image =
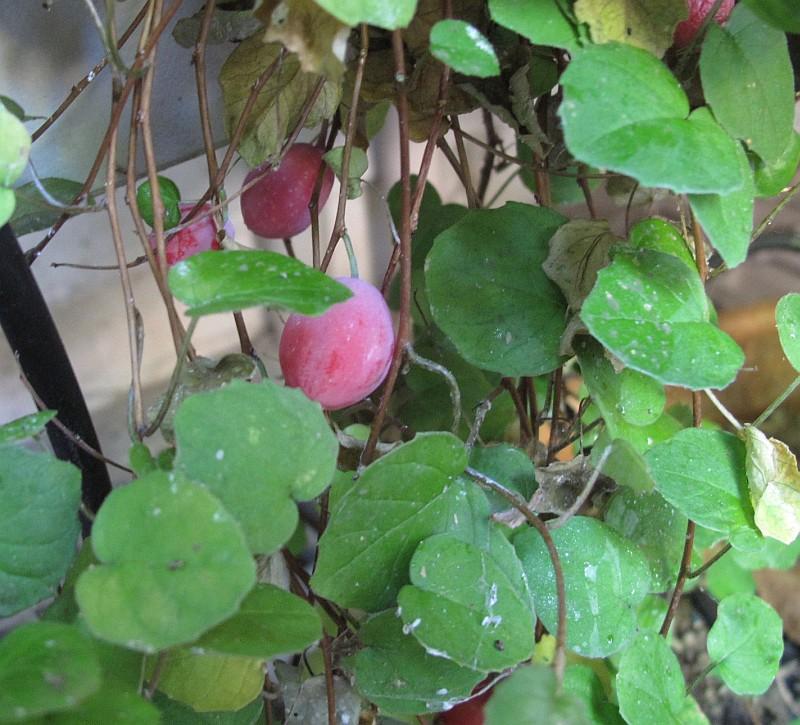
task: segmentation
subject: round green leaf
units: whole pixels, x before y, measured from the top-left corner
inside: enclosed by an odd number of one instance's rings
[[[499,75],[500,69],[494,49],[486,37],[474,26],[462,20],[445,19],[435,23],[430,32],[430,51],[433,56],[458,72],[463,74],[482,78]]]
[[[486,725],[537,725],[544,723],[579,725],[586,725],[590,722],[586,706],[576,697],[568,692],[559,692],[552,669],[543,665],[534,665],[520,668],[507,679],[498,684],[484,709]]]
[[[2,104],[0,104],[0,187],[9,187],[13,184],[26,168],[31,144],[31,138],[22,122]]]
[[[565,48],[571,51],[578,46],[577,30],[555,0],[531,0],[521,3],[517,0],[489,0],[489,11],[493,21],[529,39],[533,44]]]
[[[634,225],[629,234],[629,243],[634,247],[640,249],[649,249],[674,255],[686,263],[691,270],[696,269],[694,257],[685,239],[677,228],[664,219],[653,217],[641,221]]]
[[[642,250],[636,253],[618,252],[610,266],[599,272],[596,285],[584,303],[581,315],[592,335],[629,367],[642,372],[665,384],[677,385],[696,390],[707,388],[723,388],[732,383],[745,359],[742,351],[730,337],[710,322],[711,307],[698,274],[672,255],[650,250]]]
[[[616,688],[621,714],[627,723],[668,723],[676,725],[698,725],[709,722],[699,711],[694,700],[686,695],[684,679],[677,659],[664,638],[654,633],[647,633],[639,636],[622,654],[616,678]]]
[[[71,709],[97,691],[101,683],[101,669],[91,640],[73,626],[52,622],[36,622],[21,626],[6,635],[0,643],[0,722],[20,722],[39,715]]]
[[[167,230],[175,226],[180,222],[181,216],[179,205],[181,197],[178,187],[171,179],[161,176],[156,176],[160,192],[163,209],[163,228]],[[136,193],[136,200],[139,213],[147,224],[152,227],[154,226],[154,216],[152,188],[149,179],[139,186]]]
[[[724,193],[741,188],[744,182],[738,160],[736,143],[711,119],[689,118],[689,103],[677,80],[658,59],[646,51],[627,45],[609,43],[586,46],[576,53],[561,78],[565,96],[559,110],[568,149],[579,160],[590,165],[615,171],[634,177],[644,186],[668,188],[678,193]]]
[[[152,700],[158,707],[162,715],[162,723],[173,725],[260,725],[264,720],[263,712],[264,706],[264,701],[260,695],[253,702],[237,711],[215,711],[199,713],[190,707],[168,697],[162,693],[157,692]]]
[[[0,616],[6,616],[30,606],[52,594],[74,558],[80,528],[77,513],[80,504],[81,476],[79,469],[48,454],[30,451],[20,447],[0,445],[0,499],[3,503],[0,513]]]
[[[605,657],[625,647],[636,633],[636,609],[652,587],[648,563],[638,549],[609,526],[595,519],[581,516],[572,518],[562,527],[551,533],[559,554],[565,582],[568,620],[567,643],[570,649],[586,657]],[[546,548],[539,534],[534,529],[524,529],[513,538],[517,553],[521,560],[532,591],[537,614],[549,631],[554,632],[557,627],[557,601],[554,571]]]
[[[470,466],[487,475],[512,490],[517,492],[526,500],[530,499],[537,487],[535,467],[529,456],[521,449],[508,444],[498,444],[486,446],[475,446],[470,453]],[[508,500],[493,492],[486,492],[493,511],[503,511],[509,508]]]
[[[785,356],[795,370],[800,372],[800,293],[790,293],[781,298],[776,307],[775,315],[780,340]]]
[[[259,584],[247,596],[234,616],[204,634],[195,644],[196,648],[223,654],[239,655],[264,659],[298,652],[318,641],[322,633],[320,618],[315,609],[301,598],[270,584]]]
[[[666,500],[698,524],[727,535],[740,528],[753,528],[753,510],[749,500],[745,470],[745,445],[735,436],[726,432],[704,429],[684,429],[667,441],[656,445],[644,455],[658,490]]]
[[[428,538],[419,545],[410,563],[411,585],[402,588],[398,597],[398,610],[405,626],[404,631],[413,634],[429,654],[449,659],[460,665],[485,672],[502,670],[528,658],[533,654],[535,618],[525,575],[511,545],[499,529],[494,529],[490,549],[486,550],[444,534]]]
[[[755,192],[758,196],[767,197],[776,195],[791,184],[800,163],[800,135],[796,131],[792,133],[791,140],[778,159],[770,163],[766,163],[759,159],[755,162],[754,173]]]
[[[171,698],[192,707],[196,712],[233,711],[243,708],[259,696],[264,684],[263,660],[253,658],[213,654],[200,654],[188,649],[177,649],[167,654],[159,681],[159,689]]]
[[[648,560],[652,579],[652,592],[664,592],[674,584],[684,548],[687,521],[687,517],[678,511],[657,492],[652,492],[639,494],[628,488],[622,488],[613,497],[606,510],[604,517],[605,522],[628,540],[636,544]]]
[[[412,715],[445,710],[468,697],[477,683],[484,677],[483,673],[460,666],[446,659],[428,654],[412,635],[404,634],[403,625],[393,609],[371,617],[359,630],[359,638],[365,647],[354,658],[355,685],[361,693],[385,712],[401,715]]]
[[[565,219],[549,209],[510,202],[500,209],[471,210],[450,228],[439,234],[427,259],[425,272],[430,308],[435,320],[467,361],[484,369],[512,376],[537,375],[552,371],[560,364],[559,343],[565,328],[565,304],[559,289],[545,276],[542,265],[548,255],[548,240]]]
[[[362,23],[375,26],[389,30],[406,27],[410,23],[416,9],[417,0],[394,0],[390,3],[383,0],[317,0],[318,5],[347,25],[354,26]]]
[[[113,686],[109,687],[105,681],[102,689],[73,710],[49,715],[47,719],[47,725],[85,725],[97,723],[114,723],[114,725],[158,725],[162,722],[158,709],[138,694],[134,688],[127,690]]]
[[[766,691],[775,678],[783,651],[783,622],[772,607],[761,599],[750,593],[738,593],[723,599],[718,606],[717,618],[708,634],[707,646],[710,659],[716,664],[715,671],[730,689],[741,695],[758,695]]]
[[[568,665],[565,671],[563,685],[564,691],[582,702],[586,707],[589,717],[589,721],[595,725],[623,725],[623,721],[616,706],[609,702],[602,683],[596,672],[589,665],[576,663]]]
[[[793,74],[785,33],[770,26],[760,20],[747,5],[739,4],[734,9],[724,28],[711,22],[701,50],[700,73],[705,97],[719,123],[735,138],[742,140],[766,162],[774,162],[782,155],[793,133],[794,115],[794,95]]]
[[[800,33],[800,8],[791,0],[744,0],[744,4],[763,19],[775,28],[794,33]]]
[[[338,450],[338,444],[318,403],[312,402],[299,390],[281,386],[269,380],[255,385],[236,380],[222,388],[188,397],[177,411],[174,424],[178,451],[174,467],[209,488],[241,524],[253,553],[267,554],[276,550],[290,538],[296,527],[298,516],[295,500],[308,500],[322,493],[333,478]]]
[[[377,612],[394,605],[399,589],[409,581],[408,567],[415,550],[422,540],[439,533],[447,532],[464,540],[480,544],[488,538],[488,502],[475,484],[458,477],[467,465],[467,456],[462,442],[449,433],[422,433],[371,464],[340,498],[336,507],[331,510],[329,523],[320,541],[317,566],[310,585],[314,591],[340,605]]]
[[[169,270],[169,287],[175,297],[188,306],[187,315],[196,316],[239,310],[259,306],[283,309],[308,315],[320,315],[335,303],[348,299],[352,294],[348,288],[319,271],[285,255],[263,250],[201,252],[177,263]]]
[[[755,594],[756,586],[752,573],[740,565],[734,556],[726,554],[712,565],[705,574],[705,585],[709,592],[719,601],[731,595],[739,593]]]
[[[76,584],[76,597],[87,625],[97,637],[140,651],[153,652],[194,640],[206,630],[235,613],[244,597],[255,582],[255,566],[238,525],[217,499],[203,487],[175,475],[158,472],[112,492],[100,510],[94,523],[92,541],[94,552],[101,564],[84,572]]]

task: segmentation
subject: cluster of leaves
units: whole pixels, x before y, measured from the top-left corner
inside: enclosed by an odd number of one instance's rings
[[[700,391],[732,384],[745,359],[737,344],[717,327],[701,274],[706,252],[664,218],[644,218],[619,239],[604,220],[569,219],[558,206],[584,188],[575,178],[591,167],[639,186],[680,194],[728,269],[744,262],[751,242],[754,198],[779,193],[798,169],[800,143],[793,129],[793,77],[784,34],[799,22],[789,2],[739,3],[725,28],[709,25],[697,57],[669,51],[673,29],[686,13],[683,1],[665,0],[645,15],[634,2],[616,14],[598,2],[456,2],[449,18],[435,0],[296,0],[262,3],[256,11],[218,9],[211,39],[240,41],[221,71],[228,128],[236,127],[255,82],[274,65],[247,119],[238,152],[252,166],[277,157],[291,128],[350,113],[355,64],[343,51],[355,25],[371,25],[356,134],[364,162],[347,179],[356,194],[369,143],[395,94],[395,70],[387,32],[405,27],[411,136],[424,141],[434,126],[444,68],[454,73],[444,111],[451,116],[482,107],[517,131],[522,164],[544,205],[516,202],[495,209],[443,204],[433,187],[425,188],[412,253],[416,351],[452,372],[463,405],[451,411],[452,386],[429,367],[410,370],[392,404],[406,439],[362,470],[354,470],[319,405],[268,379],[252,382],[251,364],[198,364],[182,377],[166,428],[174,446],[155,458],[142,442],[130,450],[136,480],[115,490],[96,514],[91,535],[75,558],[81,478],[74,467],[18,443],[41,432],[52,412],[0,427],[0,494],[7,505],[0,520],[0,615],[10,614],[55,596],[40,621],[20,627],[0,642],[0,722],[255,722],[262,714],[265,669],[281,692],[287,721],[325,722],[331,686],[341,722],[354,722],[366,708],[399,721],[448,710],[480,688],[495,687],[485,715],[490,724],[536,721],[579,723],[705,722],[660,627],[680,571],[689,521],[696,527],[695,565],[727,546],[732,551],[709,569],[704,581],[721,603],[707,642],[713,671],[737,694],[764,693],[775,676],[783,649],[781,618],[755,594],[750,569],[792,566],[800,545],[800,475],[792,452],[752,424],[728,433],[714,426],[692,427],[682,409],[666,408],[665,385]],[[281,253],[242,250],[202,253],[172,267],[169,287],[193,317],[259,306],[317,315],[348,296],[347,288]],[[567,449],[573,431],[595,425],[578,443],[572,463],[557,463],[533,440],[517,447],[524,416],[498,385],[540,393],[561,383],[561,370],[581,381],[581,402],[569,430],[554,424],[554,441]],[[800,372],[800,295],[789,295],[777,307],[777,323],[786,357]],[[318,501],[325,519],[310,578],[297,558],[310,547],[296,503]],[[547,520],[556,557],[536,528],[512,528],[501,491]],[[553,673],[553,636],[535,636],[537,624],[554,635],[566,623],[567,669]],[[323,636],[338,674],[327,684],[314,648]],[[578,509],[602,468],[606,485],[592,512]],[[176,28],[177,41],[190,47],[199,31],[198,18],[186,18]],[[357,438],[359,413],[346,410],[336,422]],[[401,213],[397,188],[388,195],[395,218]],[[555,405],[533,419],[563,415]]]

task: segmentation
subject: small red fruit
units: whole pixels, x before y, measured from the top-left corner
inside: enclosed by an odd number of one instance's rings
[[[484,721],[484,707],[486,703],[491,696],[493,690],[489,689],[468,700],[457,705],[451,709],[441,714],[438,719],[439,725],[483,725]]]
[[[178,262],[197,253],[210,250],[217,250],[221,248],[217,238],[217,226],[213,216],[209,215],[199,219],[187,228],[170,235],[170,231],[165,232],[166,243],[165,248],[167,264],[171,267]],[[187,214],[195,205],[191,203],[180,203],[180,216]],[[207,214],[211,207],[207,204],[199,210],[198,215]],[[151,247],[155,250],[156,244],[154,234],[150,238]]]
[[[244,181],[245,185],[262,174],[262,178],[241,194],[241,207],[245,225],[253,232],[263,238],[276,239],[291,237],[307,229],[311,223],[311,215],[308,207],[314,191],[320,167],[323,163],[323,150],[309,144],[297,143],[289,149],[278,167],[268,171],[268,166],[261,166],[249,172]],[[318,202],[319,209],[323,208],[331,191],[334,175],[330,167],[325,164]]]
[[[363,399],[377,388],[386,376],[391,362],[394,345],[394,332],[390,312],[379,290],[367,282],[354,278],[337,278],[354,293],[348,300],[334,305],[323,314],[315,317],[293,314],[288,319],[282,334],[279,347],[279,357],[286,384],[291,387],[298,387],[311,399],[319,402],[325,409],[335,410],[347,407]]]
[[[674,34],[674,45],[680,48],[688,46],[699,30],[704,20],[715,4],[715,0],[687,0],[689,14],[688,18],[677,25]],[[728,20],[734,6],[734,0],[723,0],[714,18],[716,24],[722,24]]]

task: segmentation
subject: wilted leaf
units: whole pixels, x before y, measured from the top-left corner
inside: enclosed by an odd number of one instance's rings
[[[596,43],[619,42],[624,43],[648,50],[659,58],[672,45],[675,26],[687,17],[687,9],[686,0],[626,0],[610,3],[605,0],[577,0],[574,7],[577,19],[588,24],[592,40]]]
[[[264,41],[282,43],[287,49],[298,55],[302,71],[323,75],[333,80],[339,80],[343,73],[345,56],[350,28],[321,7],[313,0],[267,0],[255,11],[255,15],[264,21],[267,27],[264,37]]]
[[[16,207],[10,221],[17,236],[22,235],[49,227],[64,213],[63,209],[53,206],[44,199],[34,182],[29,182],[18,187],[13,191],[16,195]],[[40,182],[51,196],[62,204],[71,204],[83,186],[80,182],[53,177],[40,179]],[[90,196],[88,203],[94,203]]]
[[[354,199],[359,197],[362,193],[361,186],[361,180],[368,168],[368,161],[367,156],[363,149],[355,146],[351,150],[351,155],[349,163],[347,181],[347,195],[348,199]],[[333,169],[337,177],[341,183],[343,170],[343,157],[344,147],[336,147],[328,151],[324,156],[325,162]]]
[[[252,11],[230,11],[216,8],[213,14],[206,42],[211,45],[229,42],[239,42],[252,35],[262,28],[262,24]],[[183,47],[192,48],[197,41],[201,28],[204,8],[190,17],[182,18],[175,24],[172,35],[176,42]]]
[[[286,55],[277,65],[261,91],[246,124],[245,131],[239,146],[239,153],[252,168],[267,160],[276,157],[286,136],[299,120],[303,109],[321,76],[301,71],[300,60],[294,55]],[[220,78],[225,108],[225,124],[229,137],[238,122],[254,83],[259,77],[280,55],[282,46],[277,43],[264,43],[261,37],[253,36],[241,43],[227,59],[220,72]],[[304,127],[312,127],[333,115],[340,100],[341,84],[327,80],[304,123]]]
[[[755,523],[763,535],[777,539],[786,544],[791,544],[800,532],[800,473],[795,456],[784,442],[768,437],[757,428],[747,425],[742,431],[747,453],[746,463],[750,497],[755,513]]]

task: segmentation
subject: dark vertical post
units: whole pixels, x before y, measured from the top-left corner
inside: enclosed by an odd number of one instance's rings
[[[95,430],[76,377],[56,327],[39,288],[10,225],[6,224],[0,230],[0,325],[21,368],[33,388],[50,409],[56,410],[60,421],[92,448],[100,450]],[[82,500],[89,511],[96,511],[111,489],[110,478],[105,464],[84,451],[53,425],[47,427],[48,436],[57,457],[74,463],[82,471]],[[88,534],[90,526],[88,520],[83,519],[84,534]]]

